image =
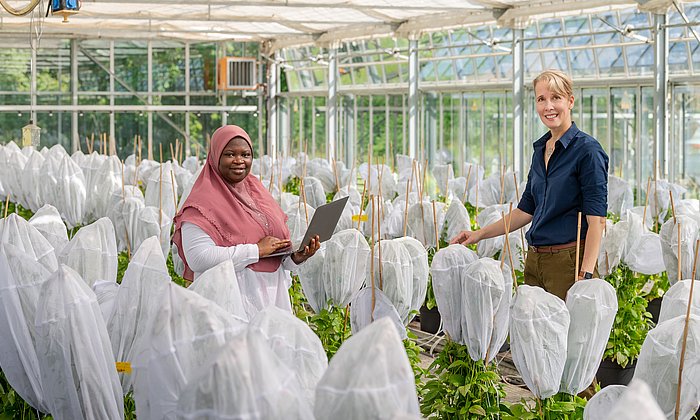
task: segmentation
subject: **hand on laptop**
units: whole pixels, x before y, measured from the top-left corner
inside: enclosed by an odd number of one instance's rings
[[[307,246],[305,246],[303,250],[296,252],[292,254],[292,259],[295,264],[300,264],[307,260],[310,257],[314,255],[316,251],[320,248],[320,240],[319,235],[314,236],[316,237],[312,237]]]
[[[259,258],[267,256],[273,253],[284,249],[291,246],[291,241],[270,236],[266,236],[259,241],[257,245],[259,249]]]

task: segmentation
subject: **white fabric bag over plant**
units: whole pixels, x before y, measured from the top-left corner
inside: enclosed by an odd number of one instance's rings
[[[177,182],[174,178],[174,170],[171,162],[161,163],[161,167],[153,171],[147,180],[145,198],[145,204],[160,209],[171,219],[175,216],[177,207],[177,197],[173,194],[177,194]]]
[[[59,252],[69,241],[66,228],[57,209],[50,205],[46,204],[39,209],[29,220],[29,224],[38,230],[49,242],[56,252]]]
[[[140,211],[138,218],[138,227],[133,240],[135,249],[137,249],[144,240],[153,236],[158,236],[163,254],[167,256],[170,246],[170,235],[172,219],[167,216],[164,211],[152,206],[145,206]]]
[[[208,299],[217,304],[235,317],[247,322],[248,320],[235,271],[233,263],[229,258],[221,263],[211,268],[203,273],[192,283],[188,289]]]
[[[43,412],[48,412],[48,407],[45,403],[39,364],[36,349],[37,334],[34,323],[42,286],[51,273],[39,263],[29,257],[20,249],[10,244],[0,244],[0,338],[0,368],[16,393],[31,406]]]
[[[185,396],[184,389],[211,363],[212,359],[229,343],[233,337],[245,330],[246,324],[238,320],[216,305],[212,305],[209,300],[171,282],[167,287],[159,302],[160,306],[146,332],[149,337],[146,351],[135,358],[132,365],[137,376],[134,382],[134,396],[136,403],[137,417],[155,420],[170,418],[174,415],[179,400]]]
[[[502,214],[507,214],[509,210],[509,205],[492,205],[481,210],[477,217],[477,222],[480,227],[484,227],[496,222],[502,218]],[[482,240],[477,243],[477,254],[481,257],[493,257],[496,253],[505,249],[505,237],[502,235]]]
[[[402,237],[395,240],[403,245],[407,250],[410,257],[413,270],[412,293],[410,307],[410,311],[408,317],[403,319],[404,326],[408,324],[414,317],[413,313],[417,313],[424,302],[427,290],[429,275],[428,257],[427,252],[423,245],[415,239],[410,237]]]
[[[355,294],[351,302],[350,321],[352,333],[356,334],[375,320],[386,317],[390,319],[395,326],[398,334],[402,340],[407,338],[406,330],[402,321],[396,309],[389,298],[379,289],[375,287],[375,295],[374,310],[372,310],[372,291],[371,286],[362,289]]]
[[[453,199],[447,209],[445,216],[445,224],[447,228],[445,238],[448,242],[458,235],[462,230],[471,231],[471,223],[469,214],[463,203],[457,199]]]
[[[630,209],[634,206],[634,198],[632,188],[629,182],[613,175],[608,175],[608,212],[620,216]]]
[[[511,350],[514,363],[531,392],[537,397],[541,399],[550,397],[559,391],[562,374],[564,370],[567,354],[567,339],[570,321],[569,313],[564,302],[556,296],[547,292],[542,288],[524,285],[518,287],[511,310],[510,336]]]
[[[204,360],[203,366],[195,372],[193,378],[181,392],[177,402],[177,407],[168,418],[195,420],[227,420],[232,419],[269,420],[304,420],[313,418],[312,409],[302,392],[297,379],[293,372],[277,357],[263,337],[256,331],[242,332],[228,343],[214,356]]]
[[[561,391],[572,395],[576,395],[584,390],[592,383],[606,347],[618,308],[616,291],[609,283],[599,278],[576,282],[568,291],[566,299],[566,304],[570,317],[570,323],[568,333],[566,362],[561,380]]]
[[[664,263],[661,250],[661,243],[658,234],[648,231],[647,228],[642,226],[642,218],[631,212],[628,213],[629,229],[626,244],[626,251],[623,257],[623,261],[634,271],[644,274],[657,274],[664,270]]]
[[[27,221],[16,214],[12,213],[6,218],[0,220],[0,242],[4,244],[11,244],[15,246],[29,258],[41,264],[50,274],[58,268],[58,261],[54,249],[48,240],[35,228]]]
[[[115,298],[113,314],[107,323],[115,361],[120,362],[132,362],[147,349],[147,344],[150,339],[149,326],[160,310],[160,306],[155,302],[160,302],[164,298],[164,294],[171,280],[157,238],[153,237],[146,240],[135,252],[126,270]],[[130,390],[139,372],[135,371],[130,374],[120,374],[124,395]]]
[[[117,156],[100,156],[94,158],[101,162],[98,170],[93,176],[93,185],[88,187],[87,201],[89,204],[87,214],[87,220],[97,219],[106,216],[108,211],[112,194],[116,191],[121,191],[122,182],[122,178],[121,174],[122,166],[121,162]]]
[[[461,278],[468,265],[479,259],[475,253],[463,245],[455,244],[440,250],[434,255],[430,271],[432,278],[432,286],[445,331],[453,341],[461,342],[463,336],[461,323],[462,293],[462,285]]]
[[[383,240],[375,244],[374,261],[374,275],[375,287],[381,288],[386,296],[392,303],[399,315],[399,320],[407,319],[411,308],[413,285],[413,268],[409,251],[399,242],[395,240]],[[381,250],[381,264],[379,257],[380,248]]]
[[[304,181],[304,195],[306,199],[306,203],[315,209],[326,203],[326,198],[324,189],[323,185],[319,179],[311,176],[303,177]]]
[[[688,301],[690,294],[691,280],[683,280],[674,284],[663,296],[658,323],[661,323],[667,320],[672,319],[678,316],[685,316],[687,311]],[[696,280],[693,291],[693,304],[691,309],[691,313],[696,314],[700,314],[700,281]]]
[[[625,252],[625,246],[630,224],[626,221],[621,221],[615,224],[606,219],[606,228],[601,240],[600,253],[598,260],[598,268],[600,276],[606,276],[615,270]]]
[[[668,277],[671,285],[675,284],[678,280],[678,222],[681,226],[680,234],[681,262],[681,279],[690,279],[692,275],[692,269],[694,258],[696,241],[700,235],[700,227],[692,216],[678,215],[675,221],[672,217],[663,224],[660,231],[663,259],[665,264]],[[696,279],[700,279],[700,275],[696,274]]]
[[[305,207],[302,201],[297,204],[286,212],[288,218],[286,223],[289,230],[293,249],[298,249],[315,212],[315,208],[307,204]]]
[[[17,146],[14,142],[11,142],[4,147],[5,153],[0,156],[0,158],[5,158],[0,163],[0,178],[2,180],[5,196],[10,195],[10,197],[22,197],[23,191],[21,180],[21,175],[28,159],[22,154]]]
[[[607,419],[614,420],[666,420],[664,414],[652,395],[650,388],[644,381],[635,378],[624,391],[612,409],[607,413]]]
[[[674,419],[678,386],[678,375],[685,322],[685,316],[680,316],[658,324],[658,325],[648,333],[641,350],[635,371],[634,378],[643,380],[649,384],[653,396],[668,419]],[[688,327],[687,345],[682,380],[680,412],[679,419],[690,419],[697,410],[700,403],[700,316],[691,314]]]
[[[408,211],[408,227],[410,235],[422,243],[427,248],[436,246],[436,236],[439,238],[445,218],[445,203],[435,202],[433,208],[433,203],[428,201],[421,201],[423,202],[410,205]]]
[[[142,235],[140,229],[139,217],[144,207],[143,199],[131,196],[113,203],[108,212],[107,216],[113,223],[117,240],[117,249],[124,252],[129,246],[132,251],[139,247]]]
[[[448,191],[448,187],[449,181],[454,178],[454,172],[453,168],[451,164],[445,164],[443,165],[435,165],[432,170],[433,176],[437,184],[438,188],[442,195],[446,196]]]
[[[56,190],[54,192],[54,204],[67,224],[68,228],[72,228],[83,223],[86,204],[86,191],[85,180],[82,172],[78,166],[66,155],[61,161],[58,169],[57,176]]]
[[[371,240],[379,240],[379,231],[381,227],[382,238],[387,238],[387,219],[393,211],[393,206],[391,202],[382,200],[378,197],[367,197],[372,198],[368,202],[362,214],[363,220],[366,216],[366,221],[361,224],[364,235]],[[372,230],[374,231],[374,237],[372,237]],[[374,230],[372,227],[372,223],[374,223]]]
[[[682,195],[687,192],[687,189],[677,184],[671,183],[665,180],[660,179],[651,183],[649,202],[649,208],[652,215],[657,215],[659,221],[663,221],[668,213],[671,209],[670,200],[670,194],[672,192],[674,203],[681,201]]]
[[[93,223],[78,230],[76,234],[63,249],[59,258],[62,263],[77,271],[80,276],[90,288],[96,281],[116,281],[117,271],[117,258],[116,239],[113,225],[109,219],[105,217]]]
[[[325,289],[325,283],[323,279],[323,275],[325,256],[325,247],[326,243],[324,242],[314,255],[309,258],[302,264],[297,267],[297,274],[299,278],[305,295],[309,304],[315,313],[318,313],[325,308],[328,300]]]
[[[419,409],[414,377],[402,343],[391,321],[385,317],[377,320],[343,343],[331,361],[327,370],[317,386],[314,413],[316,418],[341,420],[350,419],[384,419],[400,413],[419,414]]]
[[[259,332],[267,342],[270,348],[284,365],[296,374],[301,390],[309,405],[313,407],[313,402],[316,385],[325,372],[328,365],[327,355],[318,336],[312,331],[308,325],[289,312],[276,307],[270,306],[257,313],[250,323],[249,330]]]
[[[494,358],[505,339],[507,334],[498,334],[507,331],[508,317],[511,290],[510,281],[506,284],[499,262],[489,258],[482,258],[466,266],[460,276],[461,282],[461,324],[462,338],[460,342],[468,347],[470,357],[475,361],[482,360],[488,362]],[[500,307],[505,311],[505,316],[496,317]],[[497,318],[502,325],[496,325]]]
[[[48,150],[44,155],[44,160],[39,170],[40,177],[36,185],[39,189],[40,202],[52,204],[57,206],[57,196],[56,196],[58,184],[60,180],[58,173],[61,160],[64,156],[57,153],[49,153]],[[31,148],[24,148],[22,152],[26,154],[28,158],[35,153]],[[27,191],[22,191],[20,197],[25,198]],[[24,179],[20,183],[24,188]],[[61,212],[60,207],[58,212]]]
[[[369,269],[370,248],[366,240],[357,229],[349,229],[335,234],[326,242],[325,259],[323,266],[322,276],[326,296],[335,306],[344,307],[349,303],[354,293],[360,289],[366,278]]]
[[[586,404],[584,408],[584,420],[602,420],[607,418],[607,417],[619,400],[622,394],[627,390],[627,386],[623,385],[610,385],[603,388],[594,395]]]
[[[46,203],[44,199],[41,195],[41,184],[46,181],[42,175],[42,169],[45,159],[38,151],[33,151],[29,156],[20,175],[19,180],[21,187],[20,195],[12,198],[15,202],[19,203],[24,207],[36,212],[42,205]]]
[[[122,419],[124,415],[123,397],[116,370],[109,337],[95,295],[75,271],[64,264],[43,284],[35,322],[37,333],[37,348],[45,400],[54,419],[61,420],[96,419]]]

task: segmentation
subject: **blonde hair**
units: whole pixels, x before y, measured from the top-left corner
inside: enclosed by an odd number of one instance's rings
[[[551,70],[546,70],[539,74],[533,81],[533,89],[535,89],[537,84],[540,82],[546,83],[549,90],[562,96],[569,97],[573,95],[573,81],[567,74],[559,70],[549,69]]]

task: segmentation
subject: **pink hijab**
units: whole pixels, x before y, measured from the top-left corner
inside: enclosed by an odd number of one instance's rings
[[[268,191],[256,177],[249,174],[244,180],[233,185],[225,181],[219,172],[219,161],[225,147],[234,137],[242,137],[252,149],[252,143],[247,133],[240,127],[233,125],[227,125],[216,130],[213,135],[206,163],[183,206],[174,219],[175,225],[173,241],[177,246],[179,256],[185,264],[184,278],[193,280],[194,274],[188,265],[183,253],[181,228],[184,222],[195,224],[210,236],[217,246],[231,246],[241,244],[257,244],[264,236],[272,236],[289,240],[290,235],[286,222],[287,217]],[[275,272],[281,264],[281,257],[269,257],[247,267],[257,272]]]

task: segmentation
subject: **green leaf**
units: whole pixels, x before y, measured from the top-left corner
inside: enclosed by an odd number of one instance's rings
[[[482,407],[479,405],[475,405],[470,407],[469,412],[473,414],[481,415],[482,416],[486,416],[486,412],[483,407]]]

